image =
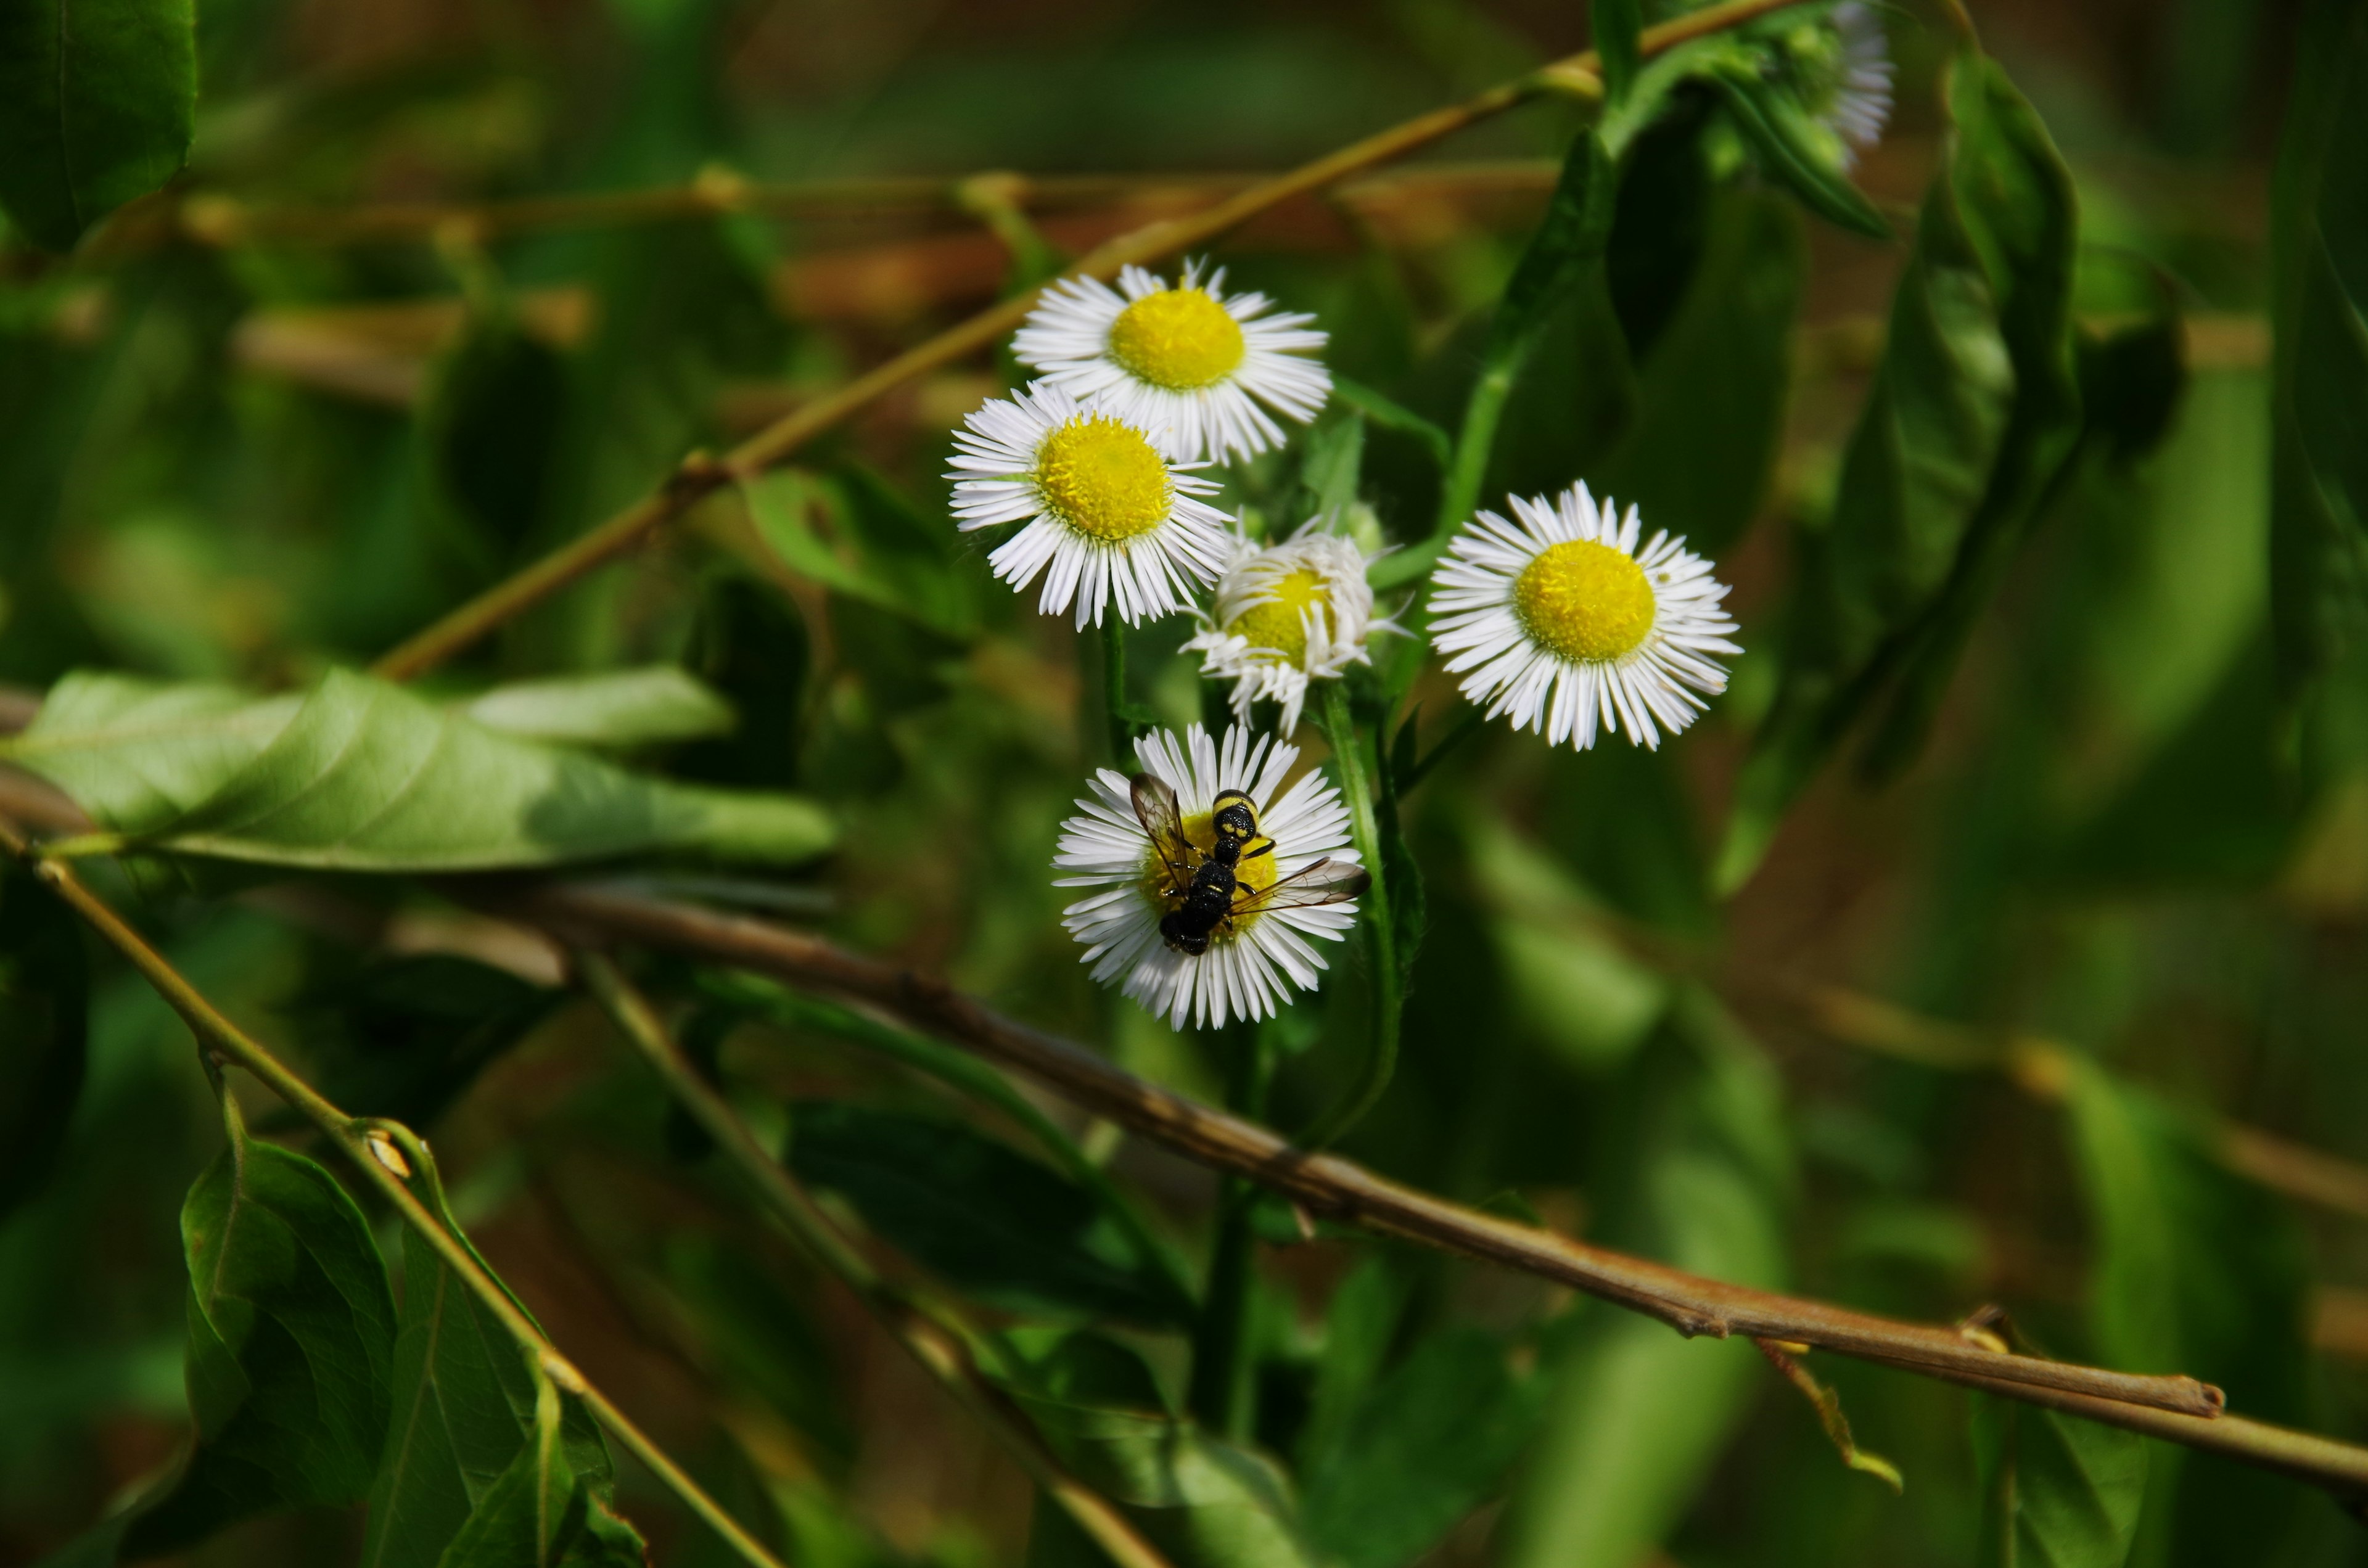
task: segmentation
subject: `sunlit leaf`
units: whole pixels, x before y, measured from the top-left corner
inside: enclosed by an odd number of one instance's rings
[[[0,203],[14,225],[48,250],[70,250],[87,229],[122,203],[161,187],[178,171],[186,156],[193,125],[197,84],[194,7],[189,0],[15,0],[0,11]]]
[[[513,683],[493,688],[469,700],[461,710],[477,724],[500,733],[546,744],[620,749],[715,736],[731,733],[737,721],[733,709],[717,693],[676,665],[658,665],[638,669]]]

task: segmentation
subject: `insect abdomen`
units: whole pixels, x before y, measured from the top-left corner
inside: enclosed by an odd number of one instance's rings
[[[1164,916],[1159,924],[1162,937],[1170,946],[1193,957],[1206,952],[1212,934],[1231,908],[1236,879],[1231,868],[1215,859],[1202,863],[1179,906]]]

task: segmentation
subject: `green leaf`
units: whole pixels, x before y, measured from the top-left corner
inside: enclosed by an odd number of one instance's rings
[[[1596,1303],[1566,1322],[1552,1360],[1548,1415],[1503,1526],[1500,1561],[1511,1568],[1633,1568],[1660,1544],[1696,1494],[1767,1368],[1749,1343],[1684,1340],[1660,1323]],[[1767,1062],[1702,997],[1688,997],[1661,1033],[1632,1061],[1595,1130],[1602,1167],[1588,1189],[1606,1218],[1600,1239],[1695,1272],[1770,1289],[1784,1283],[1783,1210],[1793,1180],[1778,1087]]]
[[[731,735],[692,744],[671,760],[680,777],[743,788],[787,789],[796,780],[812,658],[811,640],[796,606],[775,586],[734,574],[712,582],[702,598],[685,663],[739,715],[740,725]]]
[[[1067,1334],[1018,1369],[1010,1388],[1015,1399],[1071,1472],[1122,1508],[1178,1568],[1314,1568],[1320,1561],[1303,1536],[1287,1479],[1269,1460],[1216,1439],[1168,1413],[1146,1368],[1133,1351],[1098,1335]]]
[[[852,468],[828,481],[798,471],[781,471],[750,480],[742,488],[759,537],[789,570],[839,594],[953,640],[967,638],[973,621],[962,579],[950,566],[954,553],[950,536],[942,538],[867,469]]]
[[[519,557],[537,535],[549,505],[554,452],[565,426],[569,392],[566,363],[560,354],[523,329],[507,300],[496,299],[487,310],[473,312],[467,333],[440,365],[416,425],[433,493],[450,517],[473,581],[488,583]]]
[[[1339,520],[1359,501],[1366,425],[1362,415],[1353,415],[1344,419],[1326,420],[1305,436],[1299,474],[1307,517]],[[1284,519],[1283,533],[1296,526],[1297,519]]]
[[[393,1369],[393,1416],[370,1495],[370,1519],[360,1561],[365,1568],[506,1568],[562,1562],[640,1564],[639,1539],[612,1513],[612,1471],[603,1438],[579,1399],[558,1395],[528,1364],[515,1339],[417,1231],[405,1230],[404,1301]],[[432,1166],[420,1163],[433,1209],[450,1223]]]
[[[738,721],[729,702],[678,666],[659,666],[515,683],[493,688],[469,700],[461,710],[475,723],[498,733],[551,744],[620,749],[729,734]]]
[[[62,787],[98,822],[141,848],[320,869],[380,872],[487,869],[679,849],[786,863],[813,858],[829,846],[834,830],[820,809],[799,798],[689,788],[632,775],[596,758],[504,737],[386,681],[334,670],[308,695],[244,702],[219,687],[163,687],[117,676],[73,675],[53,690],[35,724],[0,752]]]
[[[1848,450],[1832,517],[1801,540],[1801,578],[1786,627],[1782,686],[1742,776],[1716,881],[1731,891],[1756,867],[1782,813],[1847,732],[1888,687],[1896,698],[1868,756],[1878,771],[1900,767],[1917,749],[1974,621],[1988,602],[2076,441],[2078,412],[2068,312],[2076,224],[2072,184],[2042,124],[1994,62],[1967,53],[1952,67],[1948,97],[1953,121],[1943,165],[1926,199],[1912,253],[1895,296],[1885,352]]]
[[[797,1106],[788,1163],[802,1179],[842,1195],[882,1236],[957,1287],[988,1303],[1033,1315],[1113,1317],[1150,1326],[1184,1326],[1193,1318],[1193,1305],[1131,1227],[1086,1187],[963,1126],[843,1103],[810,1102]]]
[[[197,85],[194,7],[190,0],[15,0],[0,11],[0,202],[13,226],[52,252],[71,249],[88,228],[120,205],[162,186],[178,171],[186,157],[193,122]]]
[[[2326,671],[2368,628],[2368,445],[2360,433],[2368,426],[2368,15],[2345,0],[2317,0],[2305,10],[2275,178],[2271,222],[2273,353],[2272,603],[2281,685],[2293,695]]]
[[[1984,1503],[1978,1559],[1981,1568],[2120,1568],[2131,1555],[2146,1487],[2146,1451],[2143,1439],[2133,1433],[2084,1421],[2050,1410],[1975,1395],[1975,1433]]]
[[[232,1117],[232,1143],[190,1189],[181,1218],[188,1269],[187,1381],[197,1430],[194,1447],[179,1469],[130,1513],[99,1527],[53,1561],[85,1568],[184,1551],[243,1518],[282,1507],[356,1502],[370,1489],[388,1428],[395,1313],[382,1263],[366,1221],[342,1187],[316,1162],[247,1137]]]
[[[1430,420],[1370,387],[1335,374],[1333,381],[1334,400],[1357,411],[1373,426],[1414,437],[1443,469],[1451,457],[1452,442],[1446,431]]]
[[[1424,1339],[1403,1362],[1367,1392],[1331,1451],[1306,1473],[1303,1508],[1307,1533],[1326,1557],[1356,1568],[1395,1568],[1412,1562],[1438,1542],[1455,1524],[1496,1494],[1536,1426],[1545,1379],[1515,1372],[1503,1337],[1474,1327],[1450,1327]]]
[[[1608,103],[1616,106],[1625,101],[1634,88],[1642,64],[1641,40],[1642,9],[1639,0],[1591,0],[1590,10],[1593,41],[1600,59]]]
[[[1708,72],[1735,123],[1743,131],[1760,164],[1816,215],[1846,231],[1885,242],[1894,238],[1889,223],[1848,177],[1842,163],[1840,140],[1782,83],[1760,73],[1748,56],[1735,68]]]
[[[12,861],[0,869],[0,1083],[7,1086],[0,1097],[0,1221],[40,1189],[62,1149],[84,1082],[88,1032],[88,981],[78,920],[27,868]]]
[[[377,956],[357,967],[349,961],[324,963],[289,1009],[319,1065],[323,1092],[351,1114],[390,1119],[421,1130],[430,1125],[488,1064],[515,1045],[562,1001],[565,994],[533,984],[509,972],[451,953]]]

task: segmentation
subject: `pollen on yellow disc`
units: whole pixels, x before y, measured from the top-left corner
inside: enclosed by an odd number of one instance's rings
[[[1521,574],[1514,585],[1514,608],[1533,641],[1569,661],[1607,662],[1620,659],[1641,644],[1652,629],[1657,606],[1643,568],[1630,555],[1611,546],[1588,540],[1567,540],[1547,547]]]
[[[1041,498],[1054,514],[1078,532],[1113,544],[1152,530],[1169,517],[1173,490],[1167,464],[1139,431],[1105,415],[1078,415],[1046,437],[1038,449],[1033,480]]]
[[[1108,349],[1115,362],[1141,380],[1168,390],[1188,391],[1212,385],[1236,369],[1246,354],[1242,329],[1228,312],[1203,289],[1170,289],[1142,297],[1126,306],[1110,327]]]
[[[1327,585],[1319,574],[1304,568],[1290,572],[1275,581],[1268,590],[1269,597],[1236,616],[1224,629],[1228,634],[1243,637],[1252,647],[1277,651],[1287,664],[1303,664],[1308,649],[1304,612],[1311,607],[1328,617],[1331,609]]]

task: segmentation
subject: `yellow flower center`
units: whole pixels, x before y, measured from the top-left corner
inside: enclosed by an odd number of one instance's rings
[[[1041,499],[1053,513],[1080,533],[1114,544],[1154,529],[1168,518],[1172,503],[1171,479],[1165,462],[1141,433],[1107,415],[1080,415],[1045,437],[1038,449],[1033,480]]]
[[[1167,871],[1156,851],[1145,856],[1143,886],[1154,904],[1164,915],[1182,905],[1182,889],[1170,890]],[[1235,865],[1236,900],[1271,886],[1276,879],[1276,855],[1272,853],[1239,859]],[[1198,852],[1190,865],[1177,868],[1188,880],[1212,849],[1216,841],[1212,812],[1183,819],[1179,825],[1183,835]],[[1255,912],[1236,922],[1236,936],[1259,917]],[[1213,937],[1219,940],[1224,939],[1222,927]]]
[[[1244,335],[1235,320],[1204,289],[1170,289],[1143,297],[1125,307],[1110,326],[1108,342],[1110,356],[1135,377],[1162,388],[1183,391],[1204,387],[1223,380],[1239,366],[1245,355]]]
[[[1652,629],[1657,605],[1643,568],[1626,552],[1597,541],[1569,540],[1550,546],[1527,566],[1514,585],[1514,603],[1520,620],[1535,642],[1569,661],[1610,663],[1639,647]]]
[[[1303,664],[1307,652],[1304,611],[1312,607],[1328,619],[1331,608],[1328,587],[1320,574],[1304,568],[1293,570],[1274,582],[1268,590],[1269,597],[1236,616],[1225,628],[1228,634],[1244,637],[1253,647],[1276,650],[1287,664]]]

